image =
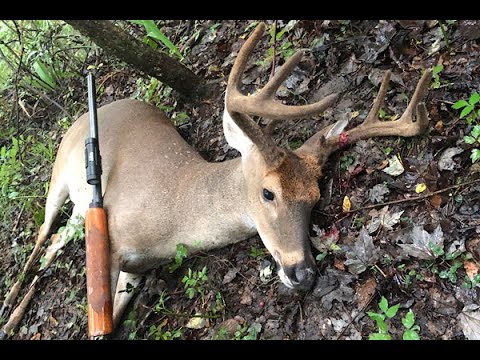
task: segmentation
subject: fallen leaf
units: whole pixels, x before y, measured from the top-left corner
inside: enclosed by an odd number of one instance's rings
[[[389,164],[388,167],[384,168],[382,171],[392,176],[397,176],[401,175],[404,171],[404,168],[401,162],[401,161],[397,155],[394,156],[388,160]]]
[[[345,271],[345,265],[343,260],[339,258],[335,258],[334,261],[334,267],[339,270],[344,271]]]
[[[41,334],[39,333],[37,333],[31,337],[30,340],[41,340]]]
[[[466,306],[462,309],[462,312],[458,315],[457,319],[459,320],[461,328],[466,338],[470,340],[480,340],[480,306],[475,304],[471,304]]]
[[[430,197],[430,203],[434,208],[439,209],[440,209],[443,200],[441,195],[436,194]]]
[[[358,285],[356,289],[357,309],[360,311],[368,304],[373,294],[375,293],[377,284],[376,279],[373,277],[369,277],[365,282]]]
[[[215,336],[220,336],[222,330],[224,331],[227,338],[227,339],[233,336],[238,329],[239,325],[243,324],[245,321],[242,317],[242,321],[236,318],[232,318],[234,319],[228,319],[224,321],[217,326],[216,325],[217,330]]]
[[[444,121],[440,120],[434,125],[436,126],[434,126],[437,131],[442,131],[443,129],[443,122]]]
[[[420,193],[424,192],[427,188],[426,184],[424,183],[419,183],[421,184],[417,184],[415,190],[416,193]]]
[[[333,268],[327,268],[324,275],[319,276],[314,286],[312,293],[313,297],[321,300],[322,306],[327,310],[331,310],[334,301],[345,302],[351,303],[353,299],[355,292],[349,284],[356,279],[356,276],[350,274]]]
[[[204,328],[207,324],[206,319],[199,316],[197,316],[190,319],[185,326],[190,329],[200,329]],[[198,315],[202,315],[199,313],[195,314]]]
[[[416,257],[420,259],[428,260],[432,260],[440,256],[433,251],[434,247],[438,247],[442,251],[444,247],[443,242],[443,233],[439,224],[431,235],[421,227],[423,226],[414,226],[407,239],[409,243],[398,244],[402,249],[406,256],[411,256]]]
[[[368,266],[374,265],[379,258],[380,254],[378,248],[377,250],[373,243],[373,238],[369,235],[365,227],[361,228],[359,236],[356,241],[352,249],[346,252],[346,259],[345,263],[348,267],[349,272],[356,274],[360,274],[366,270]]]
[[[378,184],[374,186],[369,190],[368,195],[368,199],[373,203],[380,203],[384,201],[384,196],[389,193],[390,193],[390,191],[386,185],[382,183],[383,184]]]
[[[350,200],[348,196],[345,196],[343,200],[342,209],[344,213],[349,212],[351,208],[351,204]]]
[[[389,161],[390,160],[387,159],[383,160],[381,164],[377,167],[377,170],[382,170],[388,166],[389,162]]]
[[[233,267],[235,268],[230,268],[225,275],[222,282],[223,285],[230,283],[236,276],[239,271],[239,268]]]
[[[245,287],[240,300],[240,304],[245,305],[251,305],[253,300],[252,298],[251,291],[248,287]]]
[[[325,230],[319,228],[318,225],[314,224],[312,229],[316,232],[317,236],[311,237],[311,241],[314,247],[318,250],[322,252],[331,250],[332,244],[336,244],[339,239],[339,231],[334,224],[329,232],[325,232]]]
[[[359,111],[355,111],[351,113],[351,119],[353,119],[359,116]]]
[[[479,270],[477,265],[474,262],[465,260],[463,264],[464,267],[467,275],[472,282],[474,278],[477,275]]]
[[[393,230],[393,226],[399,223],[402,213],[403,215],[404,210],[391,214],[388,210],[388,205],[379,210],[373,209],[369,214],[373,218],[368,222],[367,227],[368,233],[373,233],[381,227],[385,228],[387,230]]]
[[[445,150],[440,157],[438,161],[438,169],[441,171],[446,170],[450,171],[454,169],[456,165],[455,160],[454,162],[453,157],[463,152],[464,151],[462,148],[458,147],[453,147]]]
[[[58,320],[56,320],[51,314],[49,317],[49,321],[51,326],[56,327],[58,324]]]

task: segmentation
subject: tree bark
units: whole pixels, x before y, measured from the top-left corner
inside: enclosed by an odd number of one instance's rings
[[[113,55],[129,64],[148,75],[152,76],[156,78],[180,93],[185,98],[198,101],[207,99],[212,93],[212,89],[203,79],[199,77],[177,60],[163,53],[152,48],[146,44],[138,40],[109,21],[107,20],[63,20],[67,23],[92,40],[106,52]]]

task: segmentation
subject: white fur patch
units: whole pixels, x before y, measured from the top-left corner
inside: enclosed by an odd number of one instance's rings
[[[226,109],[223,114],[223,128],[225,137],[229,145],[239,151],[243,157],[246,157],[253,148],[254,144],[251,140],[237,125],[231,117]]]

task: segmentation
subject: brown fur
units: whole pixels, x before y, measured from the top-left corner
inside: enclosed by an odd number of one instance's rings
[[[321,171],[315,156],[307,156],[301,157],[290,151],[283,150],[284,154],[280,163],[266,172],[266,177],[273,177],[277,178],[282,190],[282,196],[285,201],[297,201],[314,202],[318,201],[320,195],[317,181],[320,175]]]

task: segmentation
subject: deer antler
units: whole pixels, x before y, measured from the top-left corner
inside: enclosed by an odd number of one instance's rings
[[[358,140],[381,136],[399,136],[408,137],[415,136],[423,132],[428,126],[428,115],[424,100],[428,92],[432,71],[427,69],[419,81],[408,107],[399,119],[394,121],[381,121],[377,115],[383,103],[387,90],[388,84],[390,79],[391,71],[387,71],[384,76],[379,92],[365,121],[360,125],[343,133],[342,131],[346,124],[329,126],[321,130],[305,142],[305,144],[297,151],[304,152],[316,153],[320,164],[324,163],[329,155],[345,145],[357,142]],[[330,131],[336,127],[340,130],[335,131]],[[412,117],[416,109],[416,118]]]
[[[287,119],[286,120],[309,116],[320,113],[332,105],[338,95],[332,94],[315,103],[306,105],[296,106],[291,106],[282,104],[274,100],[275,94],[279,87],[287,78],[300,61],[303,55],[302,51],[296,53],[290,57],[270,81],[259,91],[255,95],[249,96],[243,95],[240,90],[240,84],[241,76],[245,69],[249,57],[265,30],[265,23],[260,23],[242,47],[233,66],[228,80],[226,100],[226,107],[230,114],[234,112],[242,114],[261,116],[273,120]]]

